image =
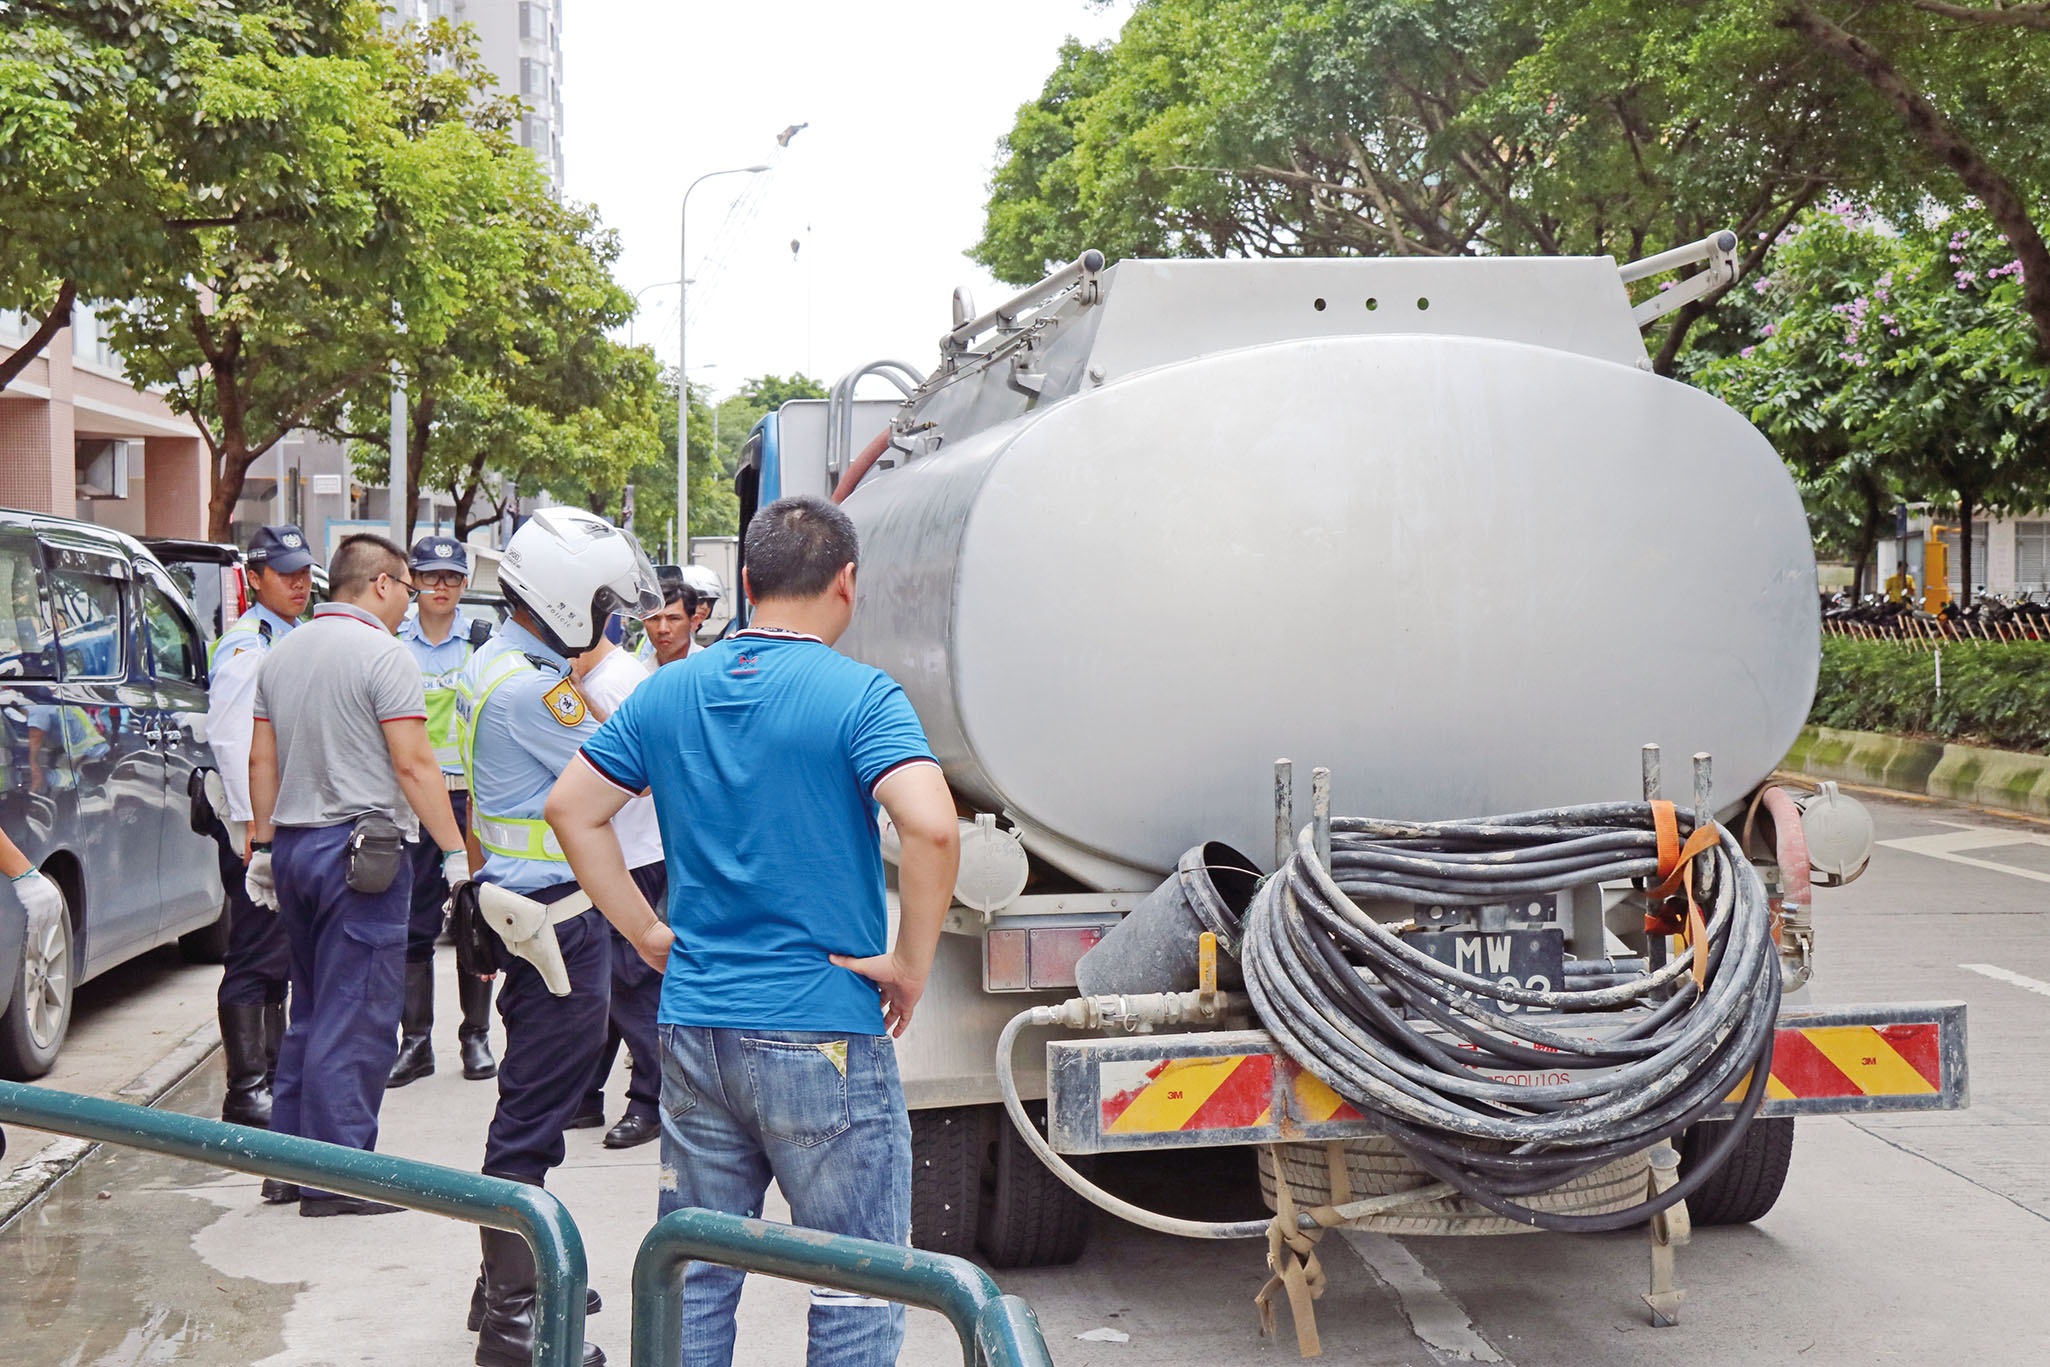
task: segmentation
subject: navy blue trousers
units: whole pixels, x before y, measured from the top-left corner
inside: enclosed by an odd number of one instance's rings
[[[250,901],[246,891],[246,866],[242,850],[237,849],[225,822],[216,816],[210,833],[217,847],[218,866],[227,902],[229,922],[229,939],[223,961],[224,971],[216,993],[219,1006],[270,1004],[285,1001],[290,971],[289,953],[285,932],[277,914]]]
[[[273,845],[273,867],[281,921],[291,949],[291,1006],[273,1091],[272,1130],[366,1150],[375,1149],[379,1110],[398,1045],[409,888],[401,876],[379,895],[360,894],[346,887],[346,846],[352,827],[348,823],[324,827],[279,827]]]
[[[663,976],[644,961],[628,940],[607,923],[612,969],[608,1035],[589,1089],[579,1109],[581,1113],[603,1113],[603,1087],[615,1063],[620,1044],[624,1042],[630,1054],[626,1115],[656,1120],[659,1096],[660,1057],[656,1026]],[[667,917],[666,864],[659,861],[630,872],[658,916]]]
[[[406,959],[410,963],[430,963],[445,920],[444,909],[450,890],[443,876],[441,851],[423,829],[421,840],[409,847],[411,883],[411,894]],[[463,791],[450,791],[448,795],[459,830],[468,830],[468,793]]]
[[[605,920],[593,909],[553,927],[572,986],[568,996],[553,997],[537,970],[523,959],[511,959],[496,999],[507,1037],[498,1075],[498,1102],[489,1128],[482,1171],[486,1174],[539,1185],[565,1155],[564,1130],[583,1098],[606,1040],[611,964]],[[578,891],[574,881],[527,895],[550,904]]]

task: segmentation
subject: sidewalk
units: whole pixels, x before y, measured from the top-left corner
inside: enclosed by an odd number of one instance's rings
[[[7,1360],[24,1363],[174,1361],[199,1367],[321,1367],[368,1362],[404,1364],[468,1363],[476,1341],[463,1324],[479,1256],[475,1228],[421,1213],[305,1221],[292,1208],[261,1205],[256,1177],[104,1147],[0,1236],[0,1323],[9,1323]],[[628,1362],[632,1257],[655,1214],[659,1143],[617,1153],[601,1147],[602,1129],[570,1132],[567,1159],[548,1184],[575,1218],[605,1310],[589,1322],[586,1335],[619,1367]],[[456,999],[451,955],[438,953],[437,1074],[386,1095],[379,1150],[474,1170],[496,1097],[496,1083],[462,1080],[455,1052]],[[743,1296],[738,1364],[781,1364],[803,1360],[808,1290],[756,1276]],[[957,1339],[942,1316],[913,1310],[904,1363],[958,1363]],[[219,1061],[211,1060],[162,1103],[191,1114],[217,1115],[222,1086]],[[624,1106],[625,1056],[606,1091],[609,1120]],[[787,1207],[772,1189],[767,1218],[788,1219]]]

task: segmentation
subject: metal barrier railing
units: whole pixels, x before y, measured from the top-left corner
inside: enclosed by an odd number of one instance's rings
[[[642,1241],[633,1270],[632,1362],[637,1367],[675,1367],[681,1356],[683,1270],[689,1261],[704,1261],[935,1310],[949,1318],[960,1338],[966,1367],[1051,1367],[1052,1361],[1031,1307],[1020,1297],[1003,1294],[987,1273],[966,1259],[700,1209],[685,1209],[661,1218]]]
[[[0,1082],[0,1121],[257,1174],[349,1196],[375,1200],[520,1234],[534,1251],[537,1273],[534,1367],[581,1367],[588,1267],[580,1233],[561,1202],[542,1188],[402,1157],[359,1150],[208,1119],[71,1094],[20,1083]]]

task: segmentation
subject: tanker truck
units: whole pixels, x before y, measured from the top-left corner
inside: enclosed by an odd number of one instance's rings
[[[1081,1253],[1095,1208],[1193,1238],[1264,1235],[1266,1222],[1193,1222],[1143,1210],[1095,1184],[1092,1155],[1251,1146],[1277,1220],[1309,1230],[1309,1214],[1396,1232],[1485,1233],[1653,1221],[1669,1252],[1686,1223],[1756,1220],[1781,1190],[1796,1115],[1961,1107],[1967,1094],[1961,1004],[1818,1006],[1809,889],[1855,878],[1871,851],[1871,822],[1848,796],[1769,782],[1807,716],[1819,666],[1815,568],[1801,498],[1767,439],[1712,395],[1652,372],[1640,329],[1736,277],[1736,237],[1723,233],[1655,258],[1163,260],[1080,258],[986,313],[958,290],[933,369],[879,360],[758,423],[735,481],[744,519],[775,497],[805,492],[839,499],[861,533],[858,609],[838,648],[893,675],[914,704],[960,805],[964,861],[931,982],[899,1056],[915,1134],[914,1242],[1011,1266],[1069,1262]],[[1682,762],[1676,802],[1661,800],[1659,753]]]

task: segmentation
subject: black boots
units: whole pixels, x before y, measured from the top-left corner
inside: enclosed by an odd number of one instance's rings
[[[387,1080],[387,1088],[401,1087],[433,1073],[435,1069],[431,1037],[433,1018],[434,975],[432,962],[409,962],[405,964],[400,1046]]]
[[[271,1110],[270,1078],[276,1055],[268,1039],[266,1015],[275,1012],[282,1015],[282,1008],[255,1004],[220,1004],[218,1010],[226,1072],[227,1086],[221,1117],[223,1121],[268,1129]]]
[[[528,1367],[532,1363],[536,1305],[536,1270],[531,1251],[520,1234],[480,1227],[485,1288],[485,1306],[474,1361],[479,1367]],[[583,1367],[605,1367],[605,1355],[596,1345],[585,1342],[582,1359]]]
[[[458,976],[459,998],[462,1010],[462,1022],[458,1032],[463,1074],[468,1080],[480,1080],[495,1077],[498,1067],[488,1043],[489,1016],[493,979],[459,971]]]

